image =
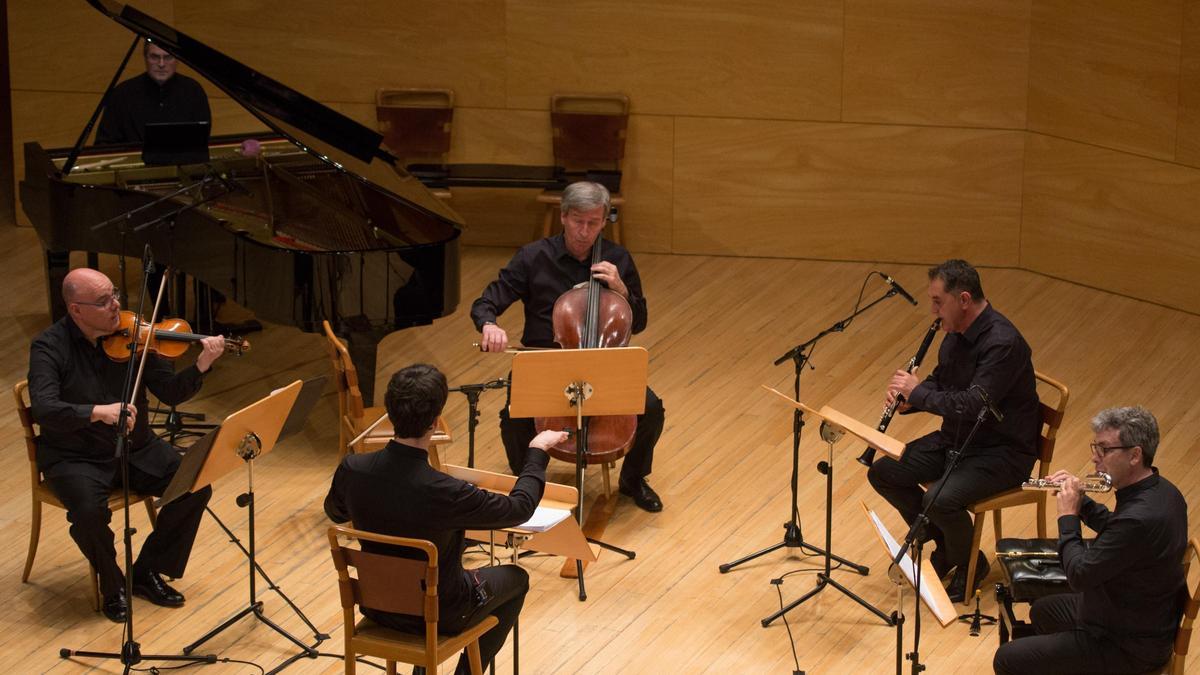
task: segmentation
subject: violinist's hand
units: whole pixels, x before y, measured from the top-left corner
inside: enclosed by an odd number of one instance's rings
[[[504,352],[508,347],[508,340],[506,331],[493,323],[483,325],[480,347],[481,351],[495,353]]]
[[[629,294],[628,289],[621,278],[615,265],[611,262],[603,261],[591,267],[591,271],[594,278],[605,283],[608,288],[616,292],[628,300]]]
[[[1062,481],[1059,490],[1056,495],[1058,515],[1078,515],[1082,496],[1080,489],[1081,482],[1076,476],[1068,474]],[[1056,476],[1065,472],[1060,471],[1055,474]]]
[[[225,339],[220,336],[210,336],[200,340],[201,352],[196,361],[196,367],[201,373],[205,373],[210,369],[212,364],[225,353]]]
[[[566,432],[554,430],[546,430],[539,433],[530,443],[530,447],[537,448],[546,451],[550,448],[556,446],[566,440],[570,436]]]
[[[90,416],[90,421],[95,422],[101,422],[105,424],[114,426],[118,423],[121,411],[121,404],[117,402],[108,404],[94,406]],[[129,413],[127,419],[127,426],[130,432],[134,428],[137,413],[136,408],[132,403],[127,406]]]

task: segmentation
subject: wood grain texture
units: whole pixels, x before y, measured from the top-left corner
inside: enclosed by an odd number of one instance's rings
[[[1066,0],[1037,0],[1032,9],[1028,129],[1162,159],[1175,158],[1175,134],[1179,89],[1182,0],[1168,0],[1150,3],[1132,3],[1121,0],[1089,0],[1083,3]]]
[[[836,0],[790,3],[757,0],[749,2],[658,0],[636,3],[590,0],[565,4],[546,0],[508,3],[508,108],[543,108],[551,93],[621,91],[630,97],[633,113],[836,120],[839,113],[842,40],[842,3]]]
[[[1183,0],[1182,53],[1180,66],[1178,122],[1176,145],[1176,161],[1193,166],[1200,166],[1200,0]]]
[[[880,1],[846,0],[845,59],[842,121],[852,121],[1023,129],[1025,122],[1028,64],[1030,0],[892,0]]]
[[[531,588],[521,618],[521,667],[528,673],[788,672],[793,668],[787,633],[778,622],[764,631],[758,621],[779,606],[773,577],[818,566],[819,560],[780,550],[722,576],[716,566],[780,540],[790,504],[791,414],[759,385],[790,389],[791,370],[770,365],[779,353],[849,312],[868,264],[641,254],[636,257],[650,301],[650,325],[633,342],[650,350],[650,382],[666,403],[666,424],[650,480],[667,505],[660,515],[647,514],[620,497],[606,537],[639,553],[634,562],[606,553],[588,571],[588,601],[578,602],[573,581],[559,578],[560,558],[528,557]],[[1054,467],[1083,473],[1088,467],[1089,416],[1102,407],[1134,401],[1151,408],[1163,429],[1158,468],[1185,493],[1193,537],[1200,533],[1200,406],[1187,388],[1200,374],[1200,318],[1023,271],[984,269],[983,282],[992,302],[1018,325],[1034,349],[1034,365],[1069,384],[1073,394],[1059,438]],[[271,577],[331,639],[321,651],[340,652],[340,614],[321,505],[336,461],[336,397],[330,387],[301,433],[255,464],[258,559]],[[60,513],[48,513],[30,584],[18,583],[22,555],[0,558],[0,600],[7,609],[0,634],[0,666],[12,672],[121,672],[118,663],[58,659],[59,647],[109,650],[119,646],[120,628],[89,609],[82,562]],[[886,376],[910,357],[929,322],[925,309],[886,303],[824,341],[803,381],[803,399],[872,422],[879,413]],[[246,604],[245,559],[206,515],[186,576],[175,585],[189,597],[185,609],[171,610],[135,600],[138,636],[144,652],[172,653]],[[512,253],[512,249],[466,247],[463,268],[463,303],[453,316],[387,337],[381,346],[377,389],[390,371],[417,360],[436,364],[455,386],[505,375],[512,358],[475,352],[467,307]],[[852,601],[830,590],[788,614],[801,668],[820,673],[886,673],[894,662],[894,633]],[[221,417],[290,380],[328,373],[321,337],[269,324],[246,357],[221,361],[187,409]],[[879,549],[857,504],[864,499],[896,533],[900,519],[870,488],[856,458],[862,446],[844,441],[835,447],[833,551],[873,569],[868,577],[835,570],[834,577],[878,607],[891,611],[896,596]],[[7,383],[25,376],[28,342],[47,322],[33,232],[0,225],[0,265],[12,271],[8,320],[0,325],[0,379]],[[14,414],[0,414],[0,533],[20,550],[29,528],[28,480]],[[995,626],[970,639],[963,625],[937,629],[926,612],[920,652],[932,672],[987,672],[996,646]],[[292,645],[263,625],[243,619],[208,647],[223,657],[255,661],[268,669],[294,652]],[[811,467],[828,452],[810,426],[801,440],[799,510],[806,538],[823,544],[824,481]],[[484,392],[476,446],[479,469],[504,471],[496,419],[504,392]],[[233,503],[246,478],[238,473],[217,481],[211,508],[246,542],[246,513]],[[443,450],[446,461],[466,463],[466,397],[452,393],[445,412],[456,441]],[[259,586],[267,615],[298,636],[310,637],[277,596]],[[910,439],[937,425],[929,415],[898,416],[889,433]],[[1034,509],[1005,513],[1005,534],[1032,536]],[[338,659],[299,660],[287,673],[338,673]],[[779,589],[788,602],[812,588],[812,574],[792,574]],[[911,289],[923,288],[923,266],[899,266],[889,271]],[[573,468],[555,460],[549,479],[573,484]],[[519,308],[500,316],[501,324],[519,334]],[[600,472],[590,472],[584,489],[590,497],[601,489]],[[510,672],[512,653],[509,645],[499,655],[496,672]],[[244,673],[249,666],[220,663],[213,672]],[[995,600],[985,592],[981,609],[994,614]],[[468,554],[468,566],[483,564],[487,556]],[[145,532],[144,514],[134,512],[134,524]],[[911,592],[904,607],[912,621]]]
[[[176,3],[176,27],[273,78],[321,101],[372,102],[377,88],[400,86],[454,88],[459,106],[498,106],[504,104],[505,3],[500,0],[467,0],[449,3],[429,3],[416,0],[339,3],[301,0],[283,5],[263,0],[217,0],[201,3]]]
[[[1039,135],[1031,135],[1027,160],[1021,248],[1021,267],[1147,299],[1194,313],[1200,309],[1200,170]]]
[[[676,120],[675,217],[674,252],[846,259],[884,259],[911,263],[960,256],[982,264],[1013,265],[1017,259],[1022,145],[1022,132],[890,126],[695,119]]]

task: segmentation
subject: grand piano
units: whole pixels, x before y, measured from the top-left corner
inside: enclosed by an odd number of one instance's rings
[[[454,312],[459,301],[459,216],[399,167],[378,133],[129,6],[107,0],[88,0],[95,8],[142,38],[147,38],[228,94],[271,130],[254,138],[261,151],[246,151],[245,136],[213,137],[207,163],[155,166],[142,163],[140,147],[80,147],[97,115],[74,148],[47,150],[35,142],[24,144],[26,174],[20,185],[22,203],[44,246],[52,316],[65,314],[58,290],[69,266],[70,250],[126,255],[137,261],[148,243],[156,260],[207,284],[264,319],[318,333],[325,319],[347,340],[368,403],[373,396],[376,345],[389,331],[426,323]]]

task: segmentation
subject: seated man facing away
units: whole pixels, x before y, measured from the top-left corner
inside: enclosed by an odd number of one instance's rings
[[[1187,506],[1181,492],[1152,466],[1159,439],[1157,420],[1141,406],[1104,409],[1093,418],[1092,461],[1098,472],[1110,474],[1116,494],[1116,508],[1112,511],[1079,492],[1080,479],[1062,470],[1048,478],[1063,485],[1057,496],[1060,559],[1072,592],[1039,598],[1030,608],[1030,619],[1037,634],[1003,644],[994,656],[994,672],[1007,675],[1045,673],[1146,673],[1167,663],[1187,598],[1186,581],[1182,561],[1188,539]],[[1099,534],[1089,547],[1083,544],[1080,522]]]
[[[428,462],[428,446],[449,393],[445,376],[433,366],[418,363],[394,373],[388,385],[384,402],[396,435],[383,449],[372,453],[347,455],[336,470],[325,504],[325,512],[336,523],[352,521],[355,528],[376,533],[428,540],[438,548],[439,573],[438,590],[440,634],[457,634],[491,614],[500,622],[480,638],[481,661],[489,663],[503,644],[521,610],[528,587],[528,573],[513,564],[464,571],[462,563],[465,529],[498,529],[517,525],[531,518],[545,487],[546,449],[564,440],[566,433],[548,430],[537,435],[530,443],[520,475],[508,496],[489,492],[433,469]],[[422,618],[363,608],[363,614],[381,625],[408,632],[423,633],[426,627]],[[408,557],[405,551],[363,542],[364,550]],[[465,652],[458,662],[456,673],[470,672]]]

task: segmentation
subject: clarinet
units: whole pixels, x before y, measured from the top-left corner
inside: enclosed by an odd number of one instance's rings
[[[928,329],[915,355],[910,359],[905,368],[906,372],[911,373],[920,366],[940,326],[941,318],[936,318]],[[898,395],[892,403],[884,408],[876,428],[881,433],[886,431],[898,407],[904,400],[903,395]],[[876,450],[869,446],[856,460],[869,468],[874,460]]]

